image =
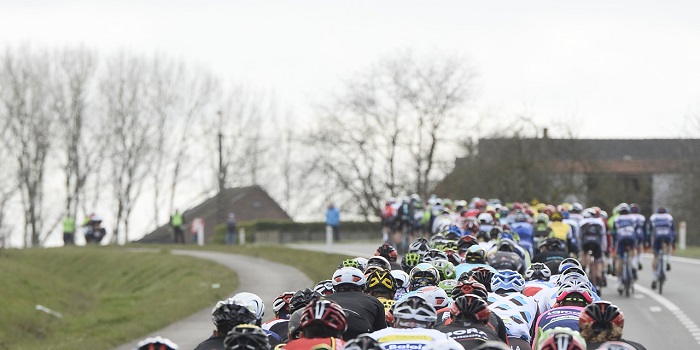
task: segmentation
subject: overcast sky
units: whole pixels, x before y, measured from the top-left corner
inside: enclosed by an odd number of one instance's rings
[[[437,52],[467,56],[479,75],[473,111],[502,122],[516,115],[529,115],[542,125],[568,119],[579,138],[635,138],[700,136],[700,130],[688,130],[684,126],[689,115],[700,115],[700,1],[694,0],[480,1],[320,1],[305,0],[267,1],[200,0],[196,1],[154,0],[86,1],[0,0],[0,45],[5,46],[29,41],[36,46],[60,47],[69,44],[83,44],[104,54],[122,49],[146,53],[164,53],[210,69],[213,73],[230,80],[242,81],[264,91],[272,91],[285,109],[292,109],[298,117],[309,113],[309,107],[337,89],[341,81],[381,58],[409,48],[417,53]]]

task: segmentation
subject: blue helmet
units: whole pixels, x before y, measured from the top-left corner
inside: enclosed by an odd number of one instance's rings
[[[450,225],[445,236],[449,237],[450,236],[457,236],[453,239],[457,239],[463,236],[465,234],[464,233],[458,226],[453,224],[454,225]]]
[[[494,274],[491,280],[491,288],[494,293],[501,292],[520,292],[524,289],[525,280],[522,275],[515,271],[506,269],[498,271]]]

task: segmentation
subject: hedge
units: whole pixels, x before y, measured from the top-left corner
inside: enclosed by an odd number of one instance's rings
[[[255,233],[258,231],[277,231],[294,233],[323,232],[326,226],[325,222],[296,222],[285,220],[258,220],[254,221],[247,221],[238,223],[236,228],[245,228],[246,236],[246,242],[249,243],[255,242]],[[352,222],[348,221],[339,223],[343,231],[378,231],[380,222]],[[218,244],[225,244],[226,230],[226,224],[222,224],[215,227],[215,233],[211,243]]]

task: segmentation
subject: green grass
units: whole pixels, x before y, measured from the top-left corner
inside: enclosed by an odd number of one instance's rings
[[[52,249],[0,250],[0,345],[0,349],[100,349],[111,348],[185,317],[227,296],[237,285],[236,273],[215,263],[190,257],[172,255],[166,250],[156,253],[137,253],[114,247],[73,247]],[[62,313],[63,318],[58,318],[35,309],[37,303]],[[220,283],[218,290],[211,287],[213,283]]]
[[[677,256],[689,258],[696,258],[700,259],[700,246],[687,246],[685,250],[676,249],[674,252],[674,255]]]

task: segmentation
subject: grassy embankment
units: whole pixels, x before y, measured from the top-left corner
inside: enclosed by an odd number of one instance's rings
[[[700,246],[687,246],[685,250],[676,249],[674,253],[675,256],[700,259]]]
[[[137,253],[114,247],[74,247],[49,249],[0,250],[0,326],[0,349],[107,349],[133,339],[137,335],[161,328],[175,320],[183,318],[227,296],[237,285],[235,272],[215,263],[190,257],[171,255],[165,249],[158,253]],[[36,305],[42,305],[61,313],[63,317],[59,318],[35,309]],[[221,288],[211,288],[217,282]]]
[[[214,263],[189,257],[168,254],[170,248],[177,248],[219,251],[254,256],[297,267],[314,282],[330,278],[338,263],[349,257],[344,255],[316,253],[275,246],[215,246],[129,245],[160,250],[160,254],[148,254],[131,252],[118,247],[79,247],[50,249],[0,250],[0,279],[3,285],[0,292],[0,349],[48,349],[109,348],[133,339],[135,334],[144,334],[162,327],[174,320],[182,318],[225,297],[237,284],[234,272]],[[63,318],[58,318],[35,309],[37,303],[62,313]],[[220,283],[221,287],[217,289],[210,288],[213,283]]]

